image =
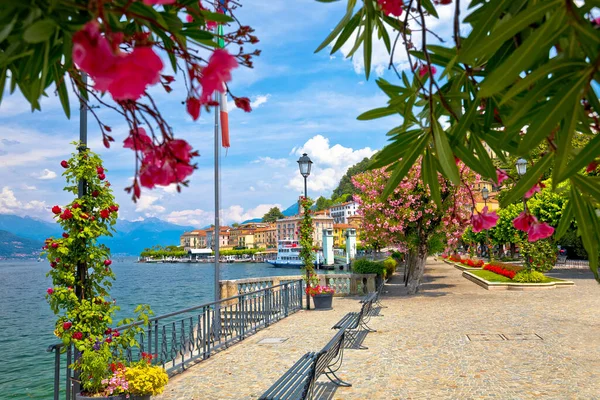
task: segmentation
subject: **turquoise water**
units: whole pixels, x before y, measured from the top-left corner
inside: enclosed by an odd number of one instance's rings
[[[46,353],[47,346],[58,342],[52,333],[54,317],[46,302],[44,295],[51,282],[45,275],[49,268],[46,262],[24,261],[0,261],[0,399],[52,399],[54,354]],[[213,301],[214,264],[139,264],[133,259],[112,263],[117,278],[110,293],[121,307],[120,317],[129,316],[136,305],[141,303],[150,304],[156,316]],[[221,264],[221,280],[256,277],[299,274],[299,269],[272,268],[269,264]]]

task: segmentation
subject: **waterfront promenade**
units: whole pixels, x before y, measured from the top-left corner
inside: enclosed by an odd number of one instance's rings
[[[531,292],[501,291],[487,291],[463,278],[460,272],[451,266],[429,259],[422,294],[410,297],[405,295],[401,274],[397,274],[386,286],[381,316],[371,318],[370,326],[378,332],[368,334],[363,343],[369,350],[345,350],[340,377],[354,385],[348,388],[337,388],[325,378],[320,379],[317,390],[322,399],[600,399],[600,288],[588,270],[554,271],[551,275],[575,281],[575,287]],[[291,316],[172,378],[160,400],[241,399],[256,399],[306,351],[319,351],[335,333],[329,328],[346,313],[359,310],[358,298],[334,298],[334,311],[302,311]],[[282,338],[287,340],[278,344],[259,344],[262,339]]]

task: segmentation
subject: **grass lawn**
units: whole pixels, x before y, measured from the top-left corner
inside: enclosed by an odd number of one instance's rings
[[[521,283],[512,280],[509,278],[492,272],[487,270],[483,270],[475,271],[471,270],[469,272],[477,276],[490,282],[503,282]],[[561,281],[561,279],[553,278],[546,276],[544,280],[538,283],[547,283]]]

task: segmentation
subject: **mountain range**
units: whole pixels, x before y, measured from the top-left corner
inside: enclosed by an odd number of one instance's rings
[[[116,230],[113,237],[102,238],[101,242],[109,247],[113,255],[139,255],[143,249],[155,245],[166,245],[179,244],[180,236],[183,232],[194,229],[194,227],[173,224],[156,218],[148,218],[142,221],[135,221],[119,220],[115,226]],[[45,239],[52,236],[60,236],[62,231],[57,224],[26,217],[22,217],[14,215],[0,214],[0,258],[29,257],[38,255]]]
[[[118,220],[112,237],[103,238],[100,242],[110,247],[112,255],[139,255],[145,248],[157,245],[161,246],[179,244],[181,233],[195,229],[199,227],[186,226],[173,224],[157,218],[148,218],[141,221]],[[20,216],[5,214],[0,214],[0,258],[31,257],[37,257],[45,239],[52,236],[57,237],[63,233],[60,227],[55,223],[39,220],[26,216]],[[295,203],[283,211],[284,216],[297,215],[299,204]],[[255,222],[261,222],[260,218],[244,221],[244,223]]]

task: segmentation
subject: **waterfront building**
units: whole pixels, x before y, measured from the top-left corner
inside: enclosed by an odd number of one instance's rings
[[[228,249],[232,247],[230,244],[230,233],[232,228],[228,226],[221,226],[219,230],[219,235],[220,239],[219,243],[221,249]],[[208,248],[214,249],[215,244],[214,237],[214,226],[206,230],[207,236],[206,244]]]
[[[359,207],[358,202],[350,201],[339,204],[334,205],[328,209],[331,216],[336,224],[348,224],[348,217],[358,215],[358,211]]]
[[[299,224],[302,218],[301,214],[300,216],[287,217],[276,221],[277,231],[277,241],[286,239],[295,240],[299,240]],[[317,212],[313,217],[313,226],[314,230],[313,241],[313,246],[320,248],[322,247],[323,239],[323,229],[333,229],[334,219],[326,213],[328,212]]]
[[[265,227],[257,228],[254,232],[254,244],[259,248],[264,248],[268,249],[277,247],[277,231],[276,224],[272,223]]]
[[[345,249],[346,245],[346,239],[345,235],[347,229],[354,228],[351,224],[333,224],[333,228],[334,248]]]
[[[206,248],[207,241],[206,240],[207,234],[205,230],[194,230],[190,232],[185,232],[181,235],[180,240],[180,246],[184,248],[187,252],[191,249],[199,249]]]

